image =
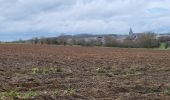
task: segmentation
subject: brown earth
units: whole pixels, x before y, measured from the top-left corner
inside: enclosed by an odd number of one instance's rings
[[[47,45],[0,45],[0,91],[1,93],[10,91],[14,91],[22,93],[32,91],[39,93],[39,95],[31,99],[31,98],[26,100],[68,100],[80,100],[84,99],[109,100],[170,100],[170,50],[139,49],[127,49],[111,48],[89,47],[79,47]]]

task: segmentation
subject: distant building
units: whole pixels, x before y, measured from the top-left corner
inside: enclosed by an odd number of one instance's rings
[[[131,27],[129,33],[130,36],[133,35],[133,31]]]
[[[134,33],[132,29],[133,28],[130,28],[129,33],[130,38],[136,40],[134,39],[138,39],[141,35],[142,36],[143,33]]]

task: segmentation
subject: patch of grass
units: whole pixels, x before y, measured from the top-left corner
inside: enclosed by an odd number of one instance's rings
[[[168,47],[168,45],[167,44],[162,42],[163,43],[161,43],[159,48],[162,49],[167,49]]]
[[[76,94],[76,90],[72,88],[68,88],[70,89],[65,90],[63,94],[66,96],[75,96]]]
[[[151,93],[160,92],[162,91],[158,88],[152,87],[148,88],[146,90],[147,93]]]
[[[12,100],[25,99],[29,99],[35,97],[39,95],[39,93],[31,91],[23,93],[15,91],[11,91],[7,92],[1,92],[0,95],[0,100],[2,100],[6,98],[7,99]]]
[[[114,68],[112,69],[112,73],[115,75],[127,75],[125,76],[130,75],[140,75],[142,70],[144,70],[144,69],[137,65],[131,65],[129,69],[129,67],[125,68]]]
[[[114,74],[110,72],[111,73],[106,73],[106,76],[109,77],[113,77],[114,75]]]
[[[54,69],[53,71],[58,72],[62,72],[64,71],[60,68],[56,68],[58,69]]]
[[[32,68],[32,73],[35,74],[40,72],[40,69],[38,68]]]
[[[0,95],[0,99],[4,100],[3,99],[5,98],[8,99],[17,100],[15,99],[19,98],[20,93],[19,93],[15,91],[11,91],[7,92],[1,92]]]
[[[125,73],[120,69],[114,69],[111,71],[113,74],[114,75],[119,75]]]
[[[101,68],[97,68],[96,71],[99,73],[106,73],[106,70]]]
[[[54,90],[54,95],[57,96],[61,95],[60,94],[60,93],[57,89],[55,92]]]
[[[46,74],[53,73],[62,72],[64,71],[60,68],[32,68],[31,70],[33,74],[38,74],[36,73],[42,74]]]
[[[167,87],[164,91],[164,93],[169,94],[170,94],[170,87]]]
[[[132,75],[141,75],[142,73],[142,71],[146,71],[147,69],[145,67],[138,65],[131,65],[130,67],[126,67],[124,68],[116,66],[114,66],[106,68],[98,68],[96,69],[97,73],[107,75],[105,76],[111,77],[119,75],[127,76]]]
[[[131,67],[126,69],[125,71],[126,75],[137,75],[141,74],[141,70],[144,70],[137,65],[132,65]]]
[[[28,92],[23,94],[23,98],[32,98],[40,95],[39,94],[39,93],[31,91]]]

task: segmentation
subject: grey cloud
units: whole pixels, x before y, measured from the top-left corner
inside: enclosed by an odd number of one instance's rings
[[[72,33],[103,33],[127,33],[129,28],[133,26],[135,31],[145,31],[149,30],[156,31],[161,31],[163,25],[165,27],[169,26],[169,22],[170,18],[169,14],[170,10],[170,0],[0,0],[0,33],[15,33],[17,36],[17,33],[30,33],[30,34],[35,32],[39,33],[43,32],[56,33],[61,33],[65,32]]]

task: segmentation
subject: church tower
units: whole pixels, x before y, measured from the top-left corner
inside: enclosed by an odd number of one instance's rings
[[[129,33],[130,36],[134,35],[133,34],[133,32],[132,28],[130,28]]]

